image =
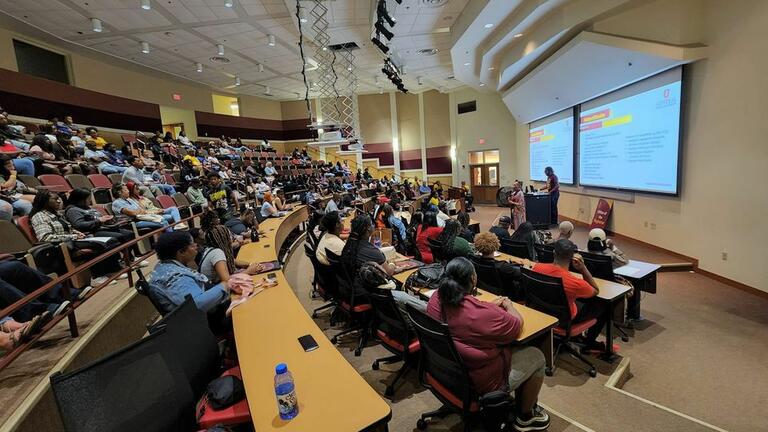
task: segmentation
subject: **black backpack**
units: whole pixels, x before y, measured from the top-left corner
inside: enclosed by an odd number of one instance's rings
[[[437,263],[429,264],[421,267],[407,278],[404,285],[404,290],[408,291],[409,290],[413,291],[416,289],[437,289],[439,286],[439,282],[442,277],[444,270],[444,265]]]

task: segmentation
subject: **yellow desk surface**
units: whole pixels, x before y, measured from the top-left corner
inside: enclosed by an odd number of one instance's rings
[[[390,416],[391,410],[387,403],[344,358],[310,317],[293,292],[282,271],[276,271],[278,285],[263,291],[233,310],[234,332],[243,380],[255,431],[269,430],[302,431],[346,431],[361,430]],[[258,242],[244,245],[238,254],[238,259],[253,261],[274,261],[285,237],[307,217],[306,207],[298,207],[283,218],[269,219],[259,226],[267,234]],[[299,404],[299,416],[289,421],[284,421],[279,418],[273,383],[275,365],[285,362],[294,376]],[[312,352],[305,353],[296,339],[307,334],[312,335],[320,347]],[[253,280],[261,280],[265,275],[258,275]]]
[[[521,342],[539,334],[544,330],[554,326],[557,322],[556,318],[518,303],[514,303],[515,309],[519,312],[523,319],[523,326],[520,333],[517,338],[517,341]],[[498,296],[478,288],[478,299],[489,302]],[[413,273],[417,270],[417,268],[404,271],[395,275],[394,278],[402,283]]]
[[[612,300],[627,293],[631,289],[629,286],[615,282],[597,278],[594,279],[599,289],[598,297],[607,300]],[[502,261],[509,261],[514,263],[531,267],[535,262],[525,259],[503,253],[502,253],[494,259]],[[582,279],[581,274],[573,272],[570,273]]]

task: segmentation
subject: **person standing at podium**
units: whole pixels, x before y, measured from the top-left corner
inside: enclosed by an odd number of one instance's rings
[[[550,196],[550,205],[551,217],[550,224],[558,225],[558,208],[557,208],[559,197],[559,181],[557,175],[555,175],[553,168],[549,166],[545,168],[544,172],[547,177],[547,182],[544,188],[540,189],[542,191],[547,191]]]
[[[513,222],[513,227],[515,230],[526,221],[526,217],[525,200],[520,181],[516,180],[513,184],[513,193],[508,197],[508,202],[511,207],[511,214]]]

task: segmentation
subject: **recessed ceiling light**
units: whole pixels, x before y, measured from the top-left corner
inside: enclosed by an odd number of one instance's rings
[[[299,10],[299,19],[301,23],[307,23],[308,21],[306,8],[304,7],[300,7]]]
[[[271,95],[271,90],[269,86],[265,86],[264,94],[269,95]]]
[[[465,61],[464,66],[470,66],[471,63],[470,62],[466,62]]]
[[[224,6],[230,8],[234,7],[233,6],[234,0],[225,0],[224,2]]]
[[[489,68],[488,66],[488,71],[491,71],[495,70],[495,67],[491,66]]]
[[[235,79],[235,86],[239,86],[241,85],[241,81],[239,76],[236,76]]]
[[[275,40],[275,36],[271,34],[269,34],[268,37],[268,46],[272,46],[271,47],[275,46],[276,42]]]
[[[150,0],[141,0],[141,8],[145,10],[150,10],[151,8]]]
[[[224,48],[223,44],[218,44],[216,45],[217,49],[217,53],[219,56],[223,56],[224,54]]]
[[[149,54],[150,52],[150,48],[149,43],[145,41],[141,41],[140,44],[141,48],[141,52],[145,54]]]
[[[257,69],[258,67],[258,72],[264,72],[264,68],[263,64],[258,64]]]
[[[423,85],[422,77],[420,76],[418,77],[417,78],[417,83],[419,86]]]
[[[484,28],[488,29],[493,27],[495,25],[492,23],[488,23],[484,25]]]
[[[513,37],[516,38],[522,37],[525,34],[521,33],[517,33],[516,35],[515,33]]]
[[[96,18],[91,18],[92,30],[99,33],[103,31],[101,20]]]
[[[196,71],[196,72],[201,73],[203,70],[203,68],[202,64],[198,62],[199,63],[195,63]]]
[[[481,82],[479,84],[480,88],[481,87],[485,86],[485,83]]]

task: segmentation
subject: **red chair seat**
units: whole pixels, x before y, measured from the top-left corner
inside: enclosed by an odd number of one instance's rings
[[[597,319],[591,319],[589,320],[573,324],[572,323],[571,329],[570,336],[577,335],[582,333],[597,323]],[[557,327],[553,330],[556,335],[561,336],[565,336],[566,332],[564,328],[560,327]]]
[[[425,373],[425,381],[437,392],[455,406],[460,408],[463,407],[462,399],[454,394],[446,388],[439,382],[428,373]],[[470,412],[475,412],[479,411],[480,407],[476,401],[472,401],[470,405]]]
[[[399,352],[405,352],[402,344],[396,340],[389,337],[386,333],[381,330],[377,330],[377,334],[380,340],[387,345]],[[418,339],[414,339],[409,343],[408,350],[409,353],[414,353],[420,350],[420,344]]]
[[[196,413],[198,426],[203,429],[208,429],[218,425],[236,425],[250,422],[251,418],[247,399],[244,399],[226,408],[217,411],[212,408],[206,396],[203,396],[196,406]],[[222,376],[233,375],[241,379],[240,367],[233,367],[222,374]]]
[[[367,304],[360,304],[356,305],[352,311],[356,313],[360,313],[372,310],[372,308],[370,304],[366,303]],[[341,307],[347,311],[351,309],[349,304],[345,302],[341,302]]]

